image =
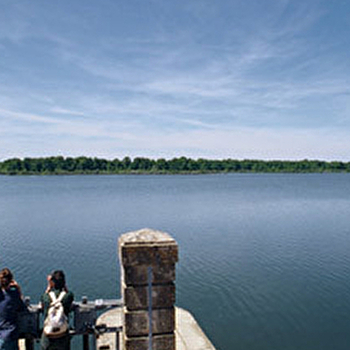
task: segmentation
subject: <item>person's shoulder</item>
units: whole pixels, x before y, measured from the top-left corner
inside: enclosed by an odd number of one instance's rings
[[[14,302],[15,302],[18,307],[18,311],[22,311],[25,309],[25,305],[22,299],[21,293],[18,287],[15,286],[11,286],[6,292],[10,297],[10,299]]]
[[[74,293],[71,291],[67,291],[66,297],[73,300],[74,298]]]
[[[62,301],[64,302],[68,301],[69,302],[73,302],[74,298],[74,295],[72,291],[65,291],[65,294]]]

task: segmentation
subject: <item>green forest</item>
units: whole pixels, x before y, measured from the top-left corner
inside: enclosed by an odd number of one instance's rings
[[[225,159],[221,160],[195,159],[180,157],[167,160],[163,158],[157,159],[152,159],[141,157],[109,160],[97,158],[83,157],[69,157],[55,156],[57,157],[33,158],[26,158],[22,159],[16,158],[8,159],[0,162],[0,174],[5,175],[43,175],[78,174],[198,174],[221,173],[312,173],[335,172],[350,172],[350,162],[333,161],[329,162],[316,160],[284,161],[273,160],[269,161],[257,160],[243,160]]]

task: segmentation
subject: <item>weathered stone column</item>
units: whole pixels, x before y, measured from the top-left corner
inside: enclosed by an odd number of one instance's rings
[[[124,350],[148,350],[150,341],[149,337],[150,329],[152,330],[152,350],[175,350],[175,311],[174,307],[175,301],[175,265],[178,260],[178,246],[175,240],[165,233],[148,229],[127,233],[119,237],[119,255],[121,266],[121,279],[122,297],[124,301],[124,317],[123,328]],[[149,315],[150,311],[149,296],[150,289],[152,291],[151,304],[152,323],[150,328]]]

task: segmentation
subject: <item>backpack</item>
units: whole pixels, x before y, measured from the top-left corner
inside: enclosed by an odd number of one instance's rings
[[[45,319],[44,323],[43,332],[47,337],[52,338],[57,338],[62,336],[66,334],[68,329],[68,321],[67,317],[64,312],[64,309],[62,304],[62,300],[67,293],[63,290],[58,297],[57,299],[55,294],[52,290],[49,294],[51,301],[48,311],[47,317]]]

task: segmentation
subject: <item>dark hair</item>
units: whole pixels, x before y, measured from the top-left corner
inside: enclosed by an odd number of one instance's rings
[[[7,268],[5,268],[1,270],[0,275],[0,282],[1,288],[5,289],[9,286],[13,279],[13,275],[11,271]]]
[[[54,288],[59,290],[64,289],[66,283],[65,280],[65,275],[63,271],[61,270],[57,270],[53,272],[51,276],[51,281],[53,282],[54,286]]]

